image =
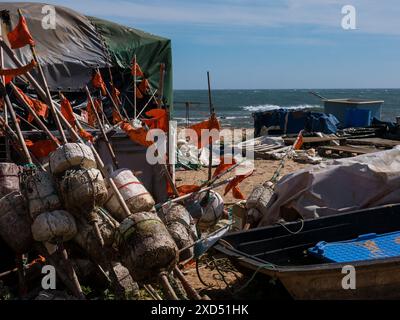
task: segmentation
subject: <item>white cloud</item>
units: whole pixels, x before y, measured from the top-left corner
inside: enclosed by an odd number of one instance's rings
[[[179,0],[115,0],[111,2],[107,0],[73,0],[69,1],[63,0],[48,1],[48,2],[67,6],[89,15],[104,17],[110,17],[114,20],[132,21],[132,23],[151,24],[185,25],[190,24],[199,26],[242,26],[258,28],[263,27],[296,27],[304,25],[317,28],[327,28],[331,31],[341,32],[342,6],[349,4],[355,6],[357,13],[357,32],[400,35],[400,7],[396,0],[386,0],[381,2],[370,0],[247,0],[205,0],[201,1]]]

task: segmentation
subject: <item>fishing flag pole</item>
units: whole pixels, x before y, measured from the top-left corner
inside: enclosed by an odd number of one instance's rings
[[[31,42],[30,41],[29,46],[34,60],[37,64],[38,71],[43,84],[45,93],[48,99],[50,109],[54,118],[56,125],[57,128],[60,134],[62,140],[64,144],[68,142],[60,121],[58,116],[55,110],[54,102],[53,101],[42,67],[39,62],[37,53],[35,48],[35,44]],[[18,11],[19,17],[23,17],[21,9],[18,9]]]

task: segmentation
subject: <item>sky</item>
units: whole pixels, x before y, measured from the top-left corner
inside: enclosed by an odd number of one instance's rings
[[[213,89],[278,89],[301,88],[398,88],[400,83],[400,3],[396,0],[240,0],[69,0],[46,0],[47,3],[67,6],[82,13],[106,19],[168,38],[172,40],[174,84],[174,89],[205,89],[207,85],[206,72],[210,70]],[[346,30],[342,28],[342,8],[345,4],[355,7],[356,29]]]

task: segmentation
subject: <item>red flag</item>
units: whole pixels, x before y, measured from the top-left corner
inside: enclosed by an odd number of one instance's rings
[[[117,105],[121,105],[122,104],[120,98],[120,91],[113,85],[111,85],[112,91],[112,97],[114,101]]]
[[[236,162],[234,158],[232,158],[231,164],[226,164],[225,161],[225,157],[223,156],[221,157],[220,158],[220,163],[218,167],[216,169],[213,174],[213,177],[215,177],[220,174],[222,173],[231,167],[236,164]]]
[[[176,188],[180,196],[194,192],[196,192],[200,190],[200,186],[196,185],[182,185]],[[167,191],[169,196],[175,195],[174,194],[174,193],[171,186],[169,182],[167,180]]]
[[[79,129],[79,136],[85,140],[88,141],[93,142],[93,136],[88,132],[83,129]]]
[[[107,92],[106,91],[106,86],[99,71],[97,70],[94,74],[92,80],[93,87],[100,89],[103,96],[106,96]]]
[[[35,142],[29,141],[31,140],[26,140],[26,143],[29,150],[38,158],[43,158],[47,156],[52,152],[56,150],[57,146],[55,142],[51,140],[40,140]]]
[[[153,109],[144,113],[148,116],[153,117],[150,119],[144,119],[143,122],[147,124],[150,129],[160,129],[167,133],[168,129],[168,119],[167,115],[166,110],[162,109]]]
[[[248,177],[252,175],[253,172],[250,173],[246,175],[239,175],[237,176],[227,184],[224,191],[224,195],[225,195],[231,190],[232,190],[232,194],[235,199],[239,199],[244,200],[245,198],[243,194],[241,192],[238,186],[240,183]]]
[[[61,112],[68,122],[73,128],[76,128],[76,122],[75,115],[74,115],[72,107],[70,103],[66,97],[63,97],[62,101],[61,102]]]
[[[88,117],[88,124],[93,127],[94,127],[97,122],[97,118],[92,107],[90,100],[88,100],[86,110]],[[101,100],[97,99],[94,100],[94,101],[97,112],[100,113],[101,111]]]
[[[150,85],[148,80],[147,79],[143,79],[140,83],[138,87],[138,89],[142,96],[145,95],[150,88]]]
[[[36,60],[33,60],[28,64],[19,68],[11,69],[0,69],[0,76],[4,76],[5,78],[5,84],[7,84],[12,81],[15,77],[26,73],[28,72],[38,64],[34,61]]]
[[[302,130],[301,130],[298,135],[295,141],[293,146],[294,150],[300,150],[304,142],[302,132]]]
[[[191,129],[195,131],[197,135],[198,139],[198,148],[204,147],[210,143],[211,137],[210,138],[208,142],[206,141],[202,141],[201,136],[201,131],[207,129],[205,130],[210,130],[215,129],[220,130],[220,125],[218,120],[214,114],[212,114],[212,115],[209,119],[196,124],[189,127]]]
[[[146,140],[147,131],[143,128],[134,129],[128,122],[125,122],[121,124],[121,129],[129,136],[130,140],[131,140],[144,146],[149,146],[153,144],[153,142],[149,141]]]
[[[30,45],[34,47],[35,43],[29,31],[26,21],[25,17],[21,15],[19,19],[19,21],[16,27],[10,32],[7,35],[9,41],[12,49],[17,49],[25,46],[29,44]]]
[[[48,114],[48,106],[44,103],[38,100],[31,98],[24,93],[20,88],[16,87],[17,90],[20,94],[25,102],[35,111],[38,116],[43,116],[41,117],[47,118]],[[28,118],[28,122],[33,122],[34,118],[31,113],[29,113]]]
[[[131,71],[132,76],[135,76],[136,74],[136,77],[143,77],[144,75],[138,63],[137,64],[135,57],[132,62]]]

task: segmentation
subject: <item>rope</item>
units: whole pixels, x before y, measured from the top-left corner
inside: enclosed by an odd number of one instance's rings
[[[300,219],[301,221],[301,225],[300,229],[296,231],[292,231],[287,228],[283,223],[279,222],[277,223],[279,224],[283,227],[291,234],[297,234],[301,232],[303,230],[304,226],[304,219]]]

